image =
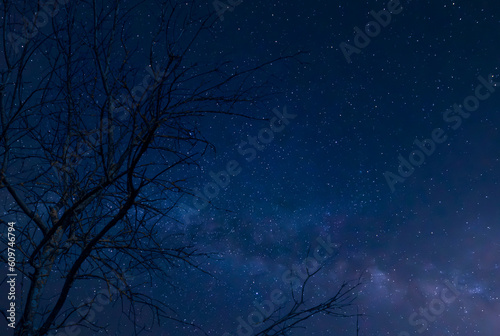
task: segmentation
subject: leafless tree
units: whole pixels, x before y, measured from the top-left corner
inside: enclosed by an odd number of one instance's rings
[[[236,108],[242,104],[253,104],[272,94],[264,77],[272,62],[295,59],[297,55],[283,56],[245,68],[226,61],[204,61],[201,44],[210,34],[217,17],[210,7],[196,1],[121,1],[117,0],[49,1],[43,6],[36,2],[3,0],[2,9],[0,83],[1,150],[0,188],[6,212],[2,217],[16,218],[19,284],[23,295],[15,334],[39,336],[67,328],[89,328],[95,332],[101,328],[90,313],[90,308],[103,301],[102,292],[85,301],[72,300],[81,284],[103,285],[111,296],[119,296],[125,303],[122,308],[134,325],[134,335],[148,327],[136,321],[143,312],[137,307],[148,307],[156,323],[161,317],[191,325],[172,310],[168,303],[142,293],[139,286],[130,286],[130,274],[140,282],[168,281],[177,267],[195,267],[204,273],[203,262],[215,255],[199,249],[177,236],[162,234],[160,227],[176,221],[172,214],[182,195],[191,194],[185,170],[198,164],[199,158],[212,146],[199,129],[200,119],[213,114],[225,114],[251,118],[256,116],[236,113]],[[312,310],[300,312],[295,308],[289,315],[290,327],[319,311],[327,312],[337,297]],[[140,11],[148,13],[154,29],[143,37],[136,14]],[[274,324],[282,325],[284,320],[277,319]]]
[[[292,335],[292,332],[297,329],[305,329],[304,322],[320,315],[325,315],[337,318],[356,318],[356,335],[359,335],[359,318],[364,316],[359,310],[355,302],[360,288],[364,282],[361,274],[356,280],[345,281],[341,283],[335,292],[326,294],[327,299],[313,300],[311,295],[306,293],[311,290],[312,282],[324,268],[324,265],[317,264],[316,266],[310,269],[306,268],[304,273],[301,277],[303,280],[299,282],[299,277],[294,278],[298,281],[290,282],[290,291],[291,301],[284,303],[276,308],[267,316],[263,320],[260,327],[254,334],[256,336],[283,336]],[[332,258],[338,257],[338,250],[337,253]],[[309,249],[307,257],[311,254]]]
[[[292,335],[291,332],[297,329],[305,329],[303,322],[321,314],[327,315],[338,318],[356,318],[357,324],[356,335],[359,335],[359,317],[364,316],[358,312],[354,302],[357,296],[356,293],[362,282],[359,278],[358,281],[347,281],[342,283],[336,292],[327,299],[318,303],[309,303],[306,299],[306,293],[307,284],[316,272],[312,272],[307,278],[297,293],[291,288],[291,292],[293,300],[289,305],[283,305],[278,308],[268,317],[264,321],[264,326],[260,328],[261,330],[254,334],[257,336],[281,336]],[[356,308],[355,313],[353,308]]]

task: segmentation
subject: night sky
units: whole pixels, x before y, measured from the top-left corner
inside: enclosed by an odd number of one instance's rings
[[[246,108],[240,112],[269,120],[262,121],[224,115],[202,118],[200,128],[217,150],[208,152],[190,174],[189,184],[200,191],[230,164],[238,173],[211,199],[213,205],[194,212],[193,198],[183,198],[184,207],[174,214],[183,225],[165,219],[164,231],[184,233],[186,241],[194,242],[203,250],[220,254],[202,266],[216,278],[195,270],[180,269],[171,275],[178,288],[163,286],[160,280],[143,290],[172,304],[182,318],[200,325],[212,336],[235,335],[240,320],[256,310],[253,302],[268,300],[275,289],[288,293],[282,274],[305,258],[309,247],[317,247],[319,238],[337,249],[311,284],[309,295],[312,301],[328,298],[344,280],[363,279],[356,302],[363,316],[360,320],[360,335],[383,336],[443,335],[464,336],[497,334],[500,329],[500,208],[497,203],[500,196],[500,107],[500,5],[492,1],[415,0],[389,4],[385,1],[252,1],[240,2],[216,23],[210,41],[198,42],[206,60],[228,59],[242,65],[255,64],[298,51],[306,52],[297,59],[275,64],[266,70],[272,90],[280,91],[264,102]],[[356,320],[316,316],[290,335],[356,335]],[[371,13],[395,5],[391,20],[362,47],[355,46],[356,26],[363,31],[366,24],[375,20]],[[113,335],[128,335],[128,322],[119,317],[119,304],[107,306],[98,321],[109,324],[108,332]],[[202,335],[168,320],[153,329],[151,335]],[[150,29],[147,17],[150,8],[138,10],[139,34],[146,37]],[[272,117],[289,115],[279,131],[269,132]],[[146,62],[138,58],[137,67],[144,68]],[[250,144],[261,136],[265,143]],[[82,335],[93,335],[93,331],[82,331]]]

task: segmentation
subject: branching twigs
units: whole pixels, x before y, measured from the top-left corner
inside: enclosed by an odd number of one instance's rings
[[[317,270],[311,273],[307,272],[307,276],[303,281],[297,293],[297,289],[291,288],[292,302],[281,306],[277,308],[267,317],[263,321],[264,326],[254,336],[268,336],[289,335],[289,332],[298,328],[304,328],[303,323],[317,315],[322,314],[334,317],[353,318],[359,319],[360,315],[356,306],[356,312],[352,312],[355,302],[357,289],[363,284],[361,276],[356,280],[343,282],[335,294],[327,296],[328,298],[318,303],[311,303],[306,300],[306,292],[310,283],[313,278],[322,268],[320,266]]]
[[[27,257],[19,265],[21,273],[25,274],[26,299],[20,304],[22,313],[16,329],[16,336],[33,335],[41,336],[66,326],[85,327],[96,332],[103,326],[86,314],[76,318],[82,307],[90,308],[96,303],[74,304],[71,300],[76,283],[105,284],[109,290],[130,271],[142,274],[149,282],[169,280],[177,267],[190,267],[204,272],[203,263],[214,255],[181,240],[167,236],[159,226],[175,225],[170,215],[181,196],[191,193],[185,168],[195,165],[212,145],[197,128],[198,119],[208,115],[223,114],[256,119],[262,118],[237,111],[238,106],[256,102],[269,96],[264,70],[274,63],[297,58],[300,54],[276,57],[270,61],[241,69],[228,62],[213,62],[200,59],[197,43],[207,36],[217,17],[195,1],[159,0],[155,6],[143,1],[103,1],[91,0],[66,2],[39,33],[13,46],[10,32],[22,33],[24,23],[16,21],[16,17],[31,16],[38,8],[29,1],[11,2],[3,0],[1,34],[2,64],[0,68],[0,190],[6,190],[9,202],[8,214],[19,218],[19,250]],[[148,306],[157,323],[164,318],[194,327],[181,316],[176,315],[171,302],[162,302],[129,287],[117,291],[138,335],[148,327],[137,322],[139,312]],[[275,327],[269,330],[289,330],[317,312],[334,313],[338,300],[305,309],[306,302],[303,291],[290,311],[288,320],[274,315]],[[134,30],[134,15],[139,11],[149,10],[157,28],[150,38],[151,47],[147,48],[147,71],[140,66],[137,34]],[[54,297],[49,292],[54,284],[61,285]]]

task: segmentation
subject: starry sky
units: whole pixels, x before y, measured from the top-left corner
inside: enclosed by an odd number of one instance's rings
[[[484,0],[401,0],[390,21],[361,48],[355,46],[356,27],[363,31],[375,13],[389,7],[389,1],[241,1],[215,24],[211,40],[200,42],[207,60],[225,58],[246,66],[298,51],[306,51],[298,60],[279,63],[268,70],[273,90],[280,91],[267,100],[240,112],[270,119],[280,114],[292,115],[283,129],[274,133],[268,142],[252,148],[249,137],[269,137],[269,122],[222,115],[204,118],[200,128],[217,149],[207,153],[192,174],[191,186],[202,190],[212,179],[211,174],[227,169],[228,162],[237,162],[240,171],[211,201],[216,206],[189,213],[189,221],[181,225],[165,221],[165,232],[181,231],[204,250],[217,252],[221,256],[203,265],[215,278],[195,270],[181,270],[170,279],[180,287],[174,289],[157,282],[144,290],[173,304],[180,316],[201,326],[213,336],[237,335],[238,317],[247,317],[255,308],[252,302],[268,300],[275,289],[288,290],[281,275],[305,258],[309,247],[318,245],[318,237],[339,247],[334,257],[323,262],[323,268],[310,285],[310,298],[317,301],[334,293],[343,280],[363,278],[356,302],[363,316],[360,320],[360,335],[384,336],[435,335],[494,335],[500,328],[500,210],[498,206],[500,173],[500,47],[500,4]],[[290,335],[356,335],[356,320],[316,316]],[[119,319],[120,325],[111,320],[119,312],[110,305],[99,321],[110,322],[109,333],[126,335],[128,323]],[[155,335],[189,335],[198,333],[169,321],[152,330]],[[432,153],[412,156],[425,139],[433,139]],[[143,21],[141,36],[148,34],[147,9],[135,18]],[[358,50],[345,58],[342,42]],[[460,112],[453,107],[480,101],[477,105]],[[180,222],[186,218],[186,210],[176,212]],[[422,161],[408,172],[408,162]],[[193,208],[193,199],[185,198],[185,204]],[[445,303],[443,296],[456,298]],[[400,163],[404,174],[397,173]]]
[[[280,275],[291,265],[301,261],[308,246],[314,245],[316,237],[328,237],[341,246],[338,257],[325,266],[314,285],[314,296],[325,297],[332,292],[340,279],[351,279],[362,273],[365,280],[357,302],[365,316],[361,321],[361,335],[492,335],[500,328],[499,273],[500,250],[498,221],[500,213],[495,203],[498,198],[499,162],[498,104],[500,97],[494,92],[458,126],[443,117],[447,110],[463,104],[480,83],[479,76],[491,83],[500,78],[498,49],[500,6],[484,1],[401,1],[401,11],[358,53],[353,53],[348,64],[340,46],[344,42],[354,46],[355,30],[373,20],[370,11],[378,12],[389,5],[383,1],[352,1],[268,2],[241,3],[231,12],[226,12],[216,38],[224,49],[229,49],[242,60],[249,58],[264,59],[283,50],[306,50],[305,65],[289,66],[279,72],[283,95],[257,113],[273,117],[273,108],[286,109],[297,116],[249,163],[238,152],[239,144],[266,126],[253,122],[216,123],[212,138],[217,144],[217,156],[207,157],[200,176],[200,187],[210,179],[209,171],[221,171],[230,160],[241,162],[242,171],[216,199],[218,206],[235,211],[230,215],[205,209],[200,216],[210,222],[204,243],[226,252],[226,258],[210,266],[224,278],[225,286],[208,285],[193,292],[187,289],[183,299],[196,301],[188,309],[205,325],[211,325],[216,336],[222,331],[235,332],[238,317],[250,314],[253,299],[266,299],[274,289],[283,287]],[[410,153],[418,148],[413,142],[431,138],[436,127],[442,129],[447,136],[410,176],[390,187],[384,174],[390,172],[397,174],[400,154],[408,161]],[[355,321],[318,318],[307,323],[307,331],[297,331],[295,335],[355,335]],[[438,302],[448,283],[455,283],[458,289],[457,300],[446,304],[442,313]],[[410,324],[409,318],[428,320],[428,329],[423,332],[421,323]],[[419,308],[430,309],[429,318],[422,314]],[[198,304],[212,307],[197,313]],[[222,312],[223,320],[214,320],[215,312]]]

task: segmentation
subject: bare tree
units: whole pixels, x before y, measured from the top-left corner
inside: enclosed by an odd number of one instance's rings
[[[139,334],[146,326],[137,322],[141,307],[148,307],[156,323],[161,317],[191,325],[172,310],[168,304],[142,293],[140,287],[131,287],[128,280],[131,273],[141,282],[168,281],[177,267],[193,267],[203,272],[203,261],[214,256],[176,236],[164,234],[160,227],[176,220],[172,215],[182,195],[191,194],[185,170],[197,165],[199,159],[212,145],[199,130],[200,119],[212,114],[225,114],[251,118],[256,117],[235,112],[238,105],[254,103],[272,94],[264,77],[267,67],[278,60],[295,59],[297,55],[281,56],[264,63],[242,68],[230,62],[204,62],[200,51],[217,17],[208,6],[192,1],[129,2],[116,0],[52,1],[50,6],[32,2],[2,0],[2,56],[0,86],[1,150],[0,188],[7,194],[3,200],[8,216],[17,218],[18,269],[23,293],[21,312],[15,331],[16,335],[43,335],[65,328],[89,328],[97,332],[101,327],[88,312],[101,298],[98,293],[89,301],[71,300],[81,283],[102,284],[127,302],[123,309],[135,326],[133,334]],[[288,314],[291,328],[318,311],[328,312],[338,295],[328,304],[300,313],[296,308]],[[154,29],[146,36],[138,36],[145,30],[137,30],[137,11],[148,12]],[[281,318],[273,322],[279,326],[285,321]],[[136,65],[147,63],[146,70]],[[138,46],[150,45],[147,51]],[[141,52],[148,55],[141,60]]]
[[[358,312],[357,306],[353,303],[357,297],[357,290],[362,284],[362,279],[359,278],[355,281],[346,281],[341,284],[336,292],[327,299],[320,302],[311,303],[312,299],[306,300],[306,291],[311,280],[321,269],[320,267],[318,270],[308,273],[306,278],[298,289],[291,288],[290,291],[292,297],[292,301],[289,305],[285,304],[275,309],[272,314],[264,319],[262,328],[254,336],[284,336],[289,335],[296,329],[306,329],[303,325],[305,321],[322,314],[338,318],[356,318],[357,324],[356,335],[359,335],[359,317],[364,316]],[[353,308],[356,308],[355,313]]]
[[[290,335],[297,329],[306,329],[304,322],[320,315],[325,315],[336,318],[356,318],[356,335],[359,335],[359,318],[365,315],[359,312],[358,306],[355,303],[359,288],[364,284],[362,274],[356,280],[343,281],[335,292],[327,295],[327,299],[313,300],[313,295],[307,294],[315,277],[323,270],[324,266],[317,263],[313,263],[312,268],[305,267],[305,272],[296,277],[294,281],[290,283],[290,291],[291,301],[283,303],[276,308],[267,316],[263,320],[260,327],[252,334],[256,336],[285,336]],[[339,254],[339,249],[331,258],[335,259]],[[308,249],[306,259],[310,256],[311,249]],[[298,281],[300,276],[303,281]]]

